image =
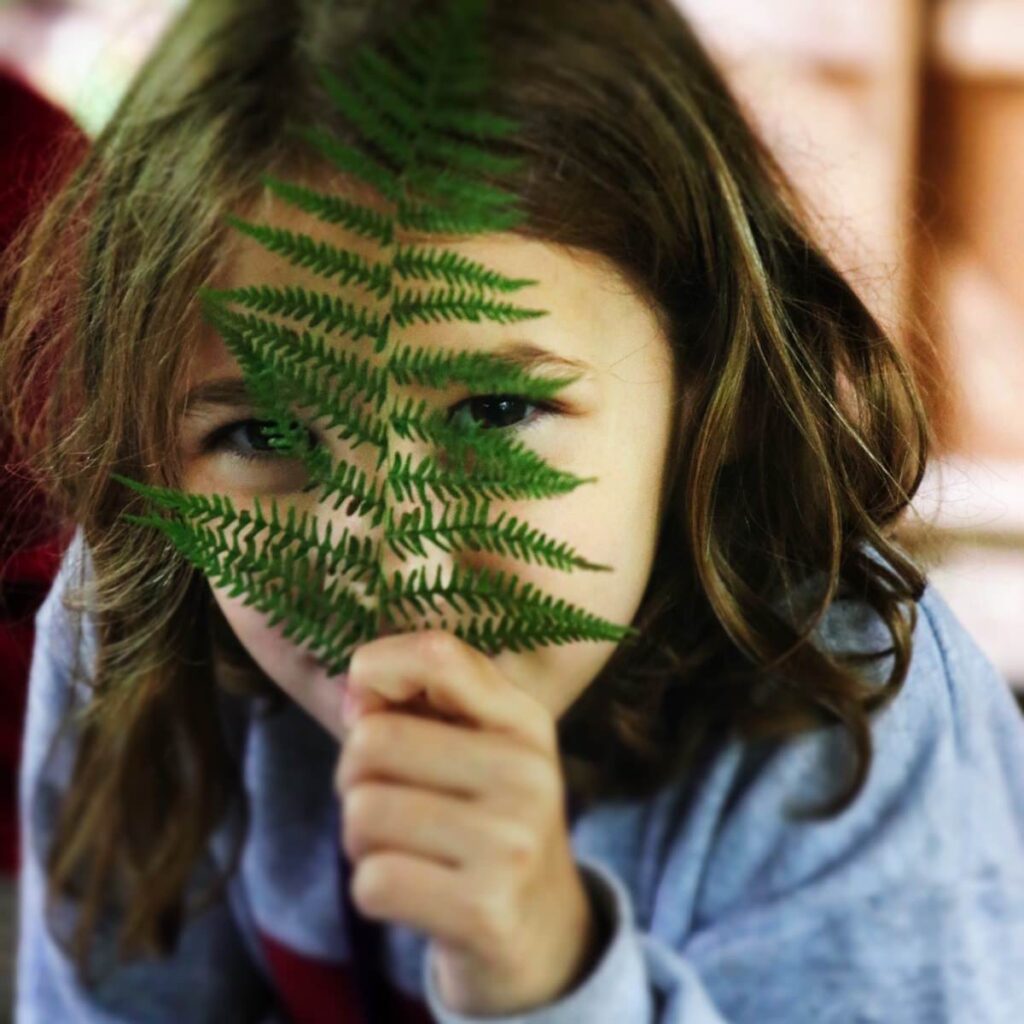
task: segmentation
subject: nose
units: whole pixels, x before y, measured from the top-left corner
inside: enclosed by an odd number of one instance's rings
[[[391,584],[397,571],[406,582],[416,576],[430,586],[440,573],[441,580],[449,579],[459,557],[422,535],[422,553],[410,550],[408,544],[398,537],[394,547],[386,541],[381,543],[377,568],[383,579]],[[381,621],[369,635],[373,637],[381,637],[428,628],[442,628],[442,619],[446,620],[450,629],[454,609],[446,608],[444,598],[437,596],[437,609],[427,610],[424,601],[404,601],[400,609],[394,602],[381,609]],[[333,536],[339,537],[346,529],[361,539],[368,537],[375,543],[382,537],[386,525],[372,526],[373,514],[353,500],[342,501],[335,509],[336,497],[330,495],[320,505],[316,514],[322,531],[331,522]],[[396,528],[401,528],[403,517],[423,507],[423,500],[413,489],[399,499],[389,488],[380,488],[387,496],[390,513]],[[394,448],[395,453],[404,458],[411,454],[413,466],[430,451],[427,445],[403,438]],[[361,605],[369,611],[377,609],[377,599],[367,594],[368,574],[348,583]],[[446,502],[428,489],[426,496],[431,508],[435,525],[442,519]],[[373,465],[367,464],[364,469],[369,479],[373,478]],[[344,576],[344,567],[339,563],[338,574]],[[370,463],[369,456],[364,456],[362,461]],[[344,456],[351,461],[352,452]],[[414,529],[411,522],[406,529]]]

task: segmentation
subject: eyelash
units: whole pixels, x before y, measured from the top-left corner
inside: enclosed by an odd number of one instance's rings
[[[228,442],[230,435],[240,428],[253,424],[263,424],[270,421],[249,418],[234,421],[217,429],[210,434],[203,445],[204,452],[225,448],[231,456],[245,462],[261,462],[280,458],[279,452],[271,451],[246,451]],[[537,410],[534,415],[524,418],[523,422],[510,427],[497,429],[505,429],[515,433],[521,432],[536,424],[544,416],[561,411],[563,407],[558,402],[531,401],[520,395],[506,394],[472,396],[456,404],[451,411],[452,416],[470,403],[491,400],[510,400],[523,403]]]

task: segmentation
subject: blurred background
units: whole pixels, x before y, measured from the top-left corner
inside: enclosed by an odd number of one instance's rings
[[[717,58],[745,109],[809,199],[820,238],[909,355],[921,382],[938,441],[931,469],[915,501],[916,520],[936,527],[928,553],[929,575],[1017,693],[1024,696],[1024,188],[1024,0],[677,0]],[[46,117],[61,111],[86,140],[102,129],[132,74],[181,0],[0,0],[0,67],[49,106]],[[25,672],[0,651],[0,690],[8,747],[16,739]],[[13,931],[12,879],[18,864],[9,853],[5,884],[0,886],[0,946],[8,949]],[[17,751],[2,752],[8,818],[13,814]],[[12,105],[0,100],[0,134],[11,140]],[[9,974],[0,963],[0,1008],[10,1006]],[[45,572],[36,578],[39,600],[48,586]],[[26,179],[22,177],[0,174],[0,186]],[[21,633],[21,647],[30,650],[31,633]],[[8,821],[8,849],[17,846]]]

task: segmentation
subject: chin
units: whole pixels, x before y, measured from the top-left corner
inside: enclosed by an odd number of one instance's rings
[[[342,673],[332,677],[328,676],[326,668],[312,655],[304,654],[301,659],[300,680],[292,695],[295,700],[334,737],[340,741],[343,731],[341,715],[342,697],[348,682],[348,673]]]

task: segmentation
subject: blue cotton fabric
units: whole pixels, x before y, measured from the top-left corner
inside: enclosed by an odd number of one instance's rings
[[[873,720],[874,757],[868,782],[852,806],[827,822],[791,822],[785,808],[813,803],[835,792],[848,763],[845,734],[833,726],[781,743],[725,741],[688,777],[644,801],[601,802],[576,818],[571,842],[593,898],[610,923],[610,937],[592,971],[565,997],[527,1013],[485,1018],[458,1014],[445,1007],[435,985],[427,937],[397,923],[384,929],[385,968],[392,985],[423,1000],[439,1024],[786,1024],[1020,1024],[1024,1019],[1024,722],[1009,688],[931,584],[919,604],[910,671],[900,695]],[[224,698],[224,726],[239,754],[253,811],[244,857],[224,902],[189,922],[173,958],[120,965],[96,991],[83,991],[44,924],[42,863],[55,807],[67,777],[75,737],[69,733],[43,761],[72,693],[68,672],[73,633],[59,596],[67,579],[89,564],[78,532],[38,618],[20,788],[23,833],[16,999],[16,1024],[277,1020],[270,974],[261,954],[258,929],[309,955],[347,961],[349,929],[338,918],[336,805],[331,781],[338,743],[296,705],[266,721],[253,717],[246,701]],[[887,648],[890,635],[863,605],[838,600],[818,629],[818,641],[845,650]],[[210,840],[209,861],[196,866],[196,883],[227,856],[233,818]],[[98,944],[98,957],[111,956],[112,930]],[[86,658],[95,655],[95,635],[86,630]]]

